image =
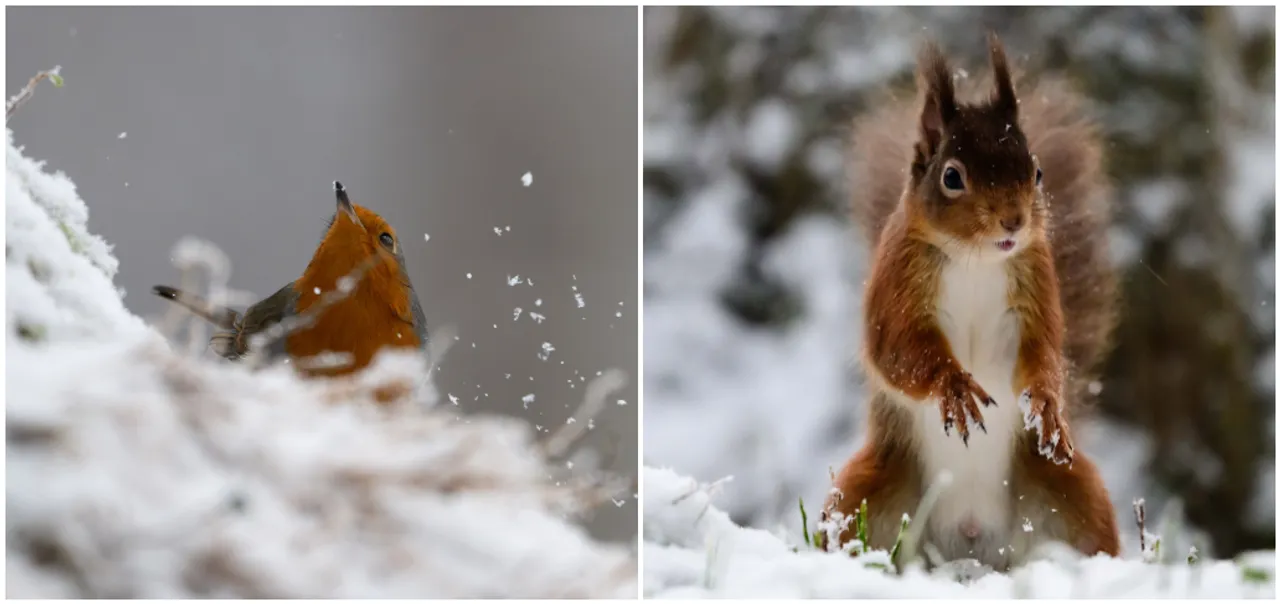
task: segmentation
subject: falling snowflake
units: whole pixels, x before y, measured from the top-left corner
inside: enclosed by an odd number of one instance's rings
[[[531,172],[527,172],[522,175],[521,180],[523,186],[528,187],[532,184],[533,180],[533,176],[532,176]]]

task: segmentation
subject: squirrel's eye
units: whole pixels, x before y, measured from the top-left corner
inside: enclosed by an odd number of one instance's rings
[[[392,236],[388,233],[382,233],[379,238],[382,244],[389,249],[394,249],[394,240]]]
[[[1037,167],[1036,171],[1035,180],[1036,185],[1038,186],[1041,184],[1043,175],[1041,169]]]
[[[962,191],[964,188],[963,180],[959,171],[953,167],[947,167],[944,171],[942,182],[944,187],[952,191]]]

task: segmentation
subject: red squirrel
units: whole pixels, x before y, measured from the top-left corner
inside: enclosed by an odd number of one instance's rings
[[[851,171],[853,213],[874,247],[870,276],[865,286],[863,362],[870,386],[867,442],[841,469],[823,511],[824,518],[851,518],[866,499],[869,547],[889,549],[894,543],[904,513],[914,516],[926,490],[945,473],[952,477],[926,519],[921,546],[929,543],[944,560],[973,559],[1001,571],[1019,563],[1041,542],[1062,541],[1085,555],[1119,553],[1115,514],[1097,467],[1075,448],[1068,421],[1072,404],[1083,396],[1095,367],[1108,350],[1115,321],[1115,281],[1105,245],[1111,200],[1096,127],[1082,113],[1078,96],[1046,81],[1018,96],[1003,47],[993,33],[988,39],[992,77],[982,84],[956,79],[936,44],[926,43],[918,59],[918,101],[892,104],[854,123]],[[841,544],[855,537],[848,527],[838,536]],[[973,102],[959,101],[956,88],[973,98]]]

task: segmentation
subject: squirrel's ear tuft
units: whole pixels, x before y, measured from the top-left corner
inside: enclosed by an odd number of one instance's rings
[[[954,119],[958,111],[955,100],[954,86],[951,71],[938,46],[934,42],[930,41],[925,43],[920,54],[918,65],[918,82],[923,102],[919,124],[920,140],[917,149],[917,161],[926,161],[937,151],[941,143],[944,128]]]
[[[1018,104],[1006,55],[1002,44],[994,32],[989,32],[988,40],[991,64],[996,89],[992,104],[1004,111],[1012,118],[1016,119]]]

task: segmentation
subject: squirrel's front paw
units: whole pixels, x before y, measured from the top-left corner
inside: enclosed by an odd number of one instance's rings
[[[971,421],[985,433],[986,431],[982,415],[975,401],[981,401],[985,407],[995,405],[995,400],[982,388],[969,372],[957,369],[945,374],[940,381],[936,393],[939,399],[939,405],[945,434],[949,435],[954,425],[966,446],[969,439],[969,422]]]
[[[1050,390],[1032,387],[1023,391],[1019,398],[1019,404],[1024,419],[1025,429],[1035,431],[1038,438],[1038,450],[1041,455],[1060,465],[1070,463],[1074,455],[1074,447],[1067,424],[1061,413],[1061,407],[1058,396]]]

